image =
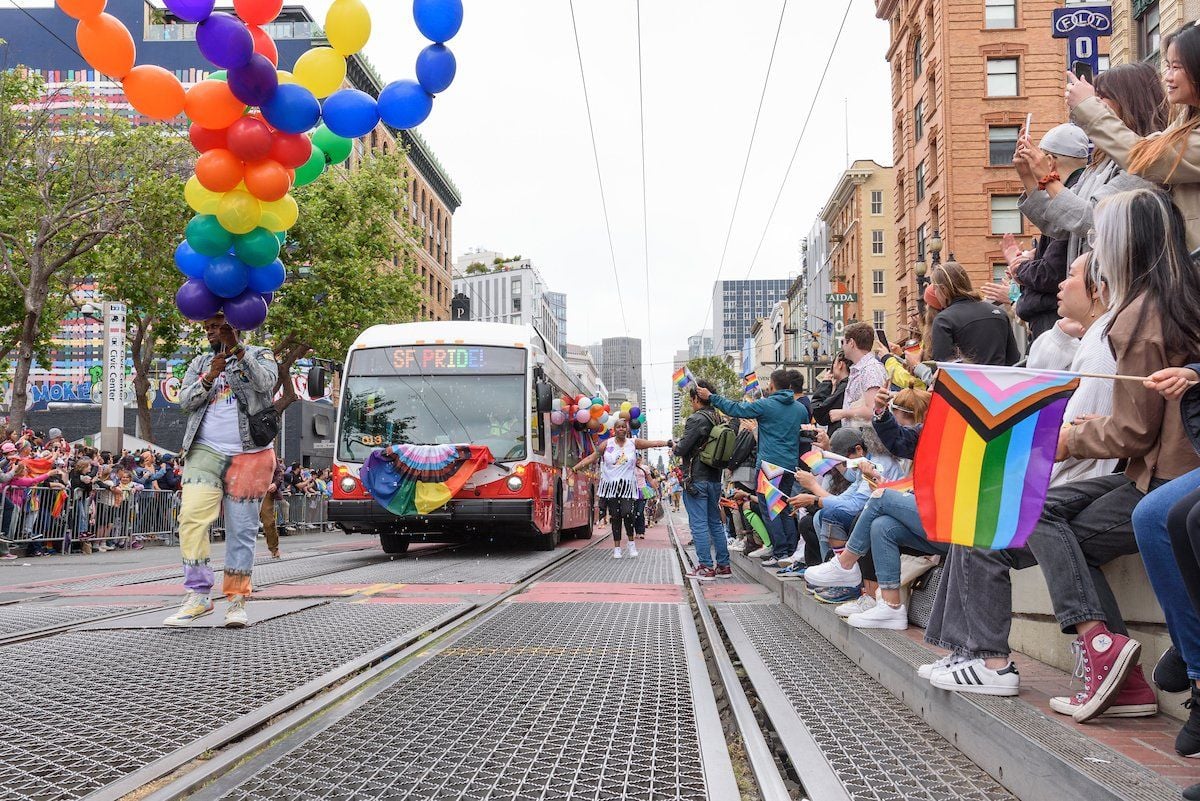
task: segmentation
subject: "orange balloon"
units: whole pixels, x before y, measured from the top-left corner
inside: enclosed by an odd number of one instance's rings
[[[282,199],[289,191],[292,183],[287,170],[278,163],[272,160],[264,160],[246,165],[245,172],[245,181],[247,190],[258,199],[265,202],[272,202]]]
[[[181,83],[175,75],[162,67],[147,64],[134,67],[123,81],[123,88],[130,103],[137,111],[150,118],[160,120],[169,120],[182,113],[185,103],[185,92]]]
[[[83,19],[77,24],[76,37],[80,52],[89,65],[98,71],[121,80],[133,69],[136,56],[134,41],[129,31],[120,20],[106,13],[102,13],[96,16]]]
[[[235,189],[243,179],[244,169],[243,162],[227,149],[213,149],[200,155],[196,162],[195,169],[196,177],[205,188],[213,192],[222,193]]]
[[[57,0],[57,4],[62,11],[71,17],[80,20],[97,16],[104,11],[107,0]]]
[[[242,116],[247,107],[233,95],[226,82],[208,79],[195,84],[187,90],[184,110],[189,119],[206,129],[221,130],[230,126]]]

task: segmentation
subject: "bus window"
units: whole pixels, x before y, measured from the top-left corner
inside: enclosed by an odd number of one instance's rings
[[[530,416],[531,434],[532,440],[535,444],[535,452],[544,456],[546,451],[545,434],[542,416],[538,411],[537,404],[537,397],[536,380],[530,392]]]

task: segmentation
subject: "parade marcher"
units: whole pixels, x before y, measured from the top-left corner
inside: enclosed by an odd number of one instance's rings
[[[600,478],[597,495],[611,522],[614,545],[614,558],[622,558],[621,538],[623,525],[627,541],[627,555],[635,558],[638,554],[635,542],[634,508],[637,497],[637,482],[636,471],[637,451],[660,447],[670,447],[673,443],[669,441],[657,441],[631,438],[629,421],[621,419],[613,426],[613,437],[604,441],[589,455],[573,466],[572,470],[579,471],[598,461],[601,465]]]
[[[226,534],[223,591],[229,601],[225,622],[226,627],[243,628],[247,622],[245,603],[252,590],[251,579],[261,502],[272,479],[276,462],[271,446],[275,433],[268,417],[279,369],[270,349],[242,345],[237,332],[220,313],[204,323],[212,353],[199,354],[189,366],[181,391],[180,408],[190,414],[181,452],[187,458],[183,472],[179,532],[187,595],[178,612],[164,620],[165,625],[183,626],[213,611],[211,593],[215,577],[209,561],[209,528],[223,510]]]
[[[720,423],[720,418],[708,398],[713,386],[702,379],[688,392],[693,411],[685,422],[683,435],[674,449],[674,455],[682,459],[684,497],[683,501],[697,557],[697,565],[687,576],[704,581],[722,577],[732,577],[728,551],[728,540],[720,509],[722,465],[710,464],[704,457],[704,449],[712,439],[713,431]],[[715,565],[712,557],[715,550]]]

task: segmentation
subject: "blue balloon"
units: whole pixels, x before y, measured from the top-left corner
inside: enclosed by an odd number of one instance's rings
[[[249,106],[260,106],[269,101],[278,88],[278,75],[274,66],[265,56],[255,53],[247,64],[229,70],[227,76],[228,86],[237,99]]]
[[[215,12],[196,27],[196,43],[204,57],[219,68],[230,69],[243,66],[249,62],[254,54],[253,37],[244,23],[230,14]]]
[[[432,111],[433,97],[415,81],[406,79],[393,82],[383,89],[378,98],[379,113],[384,122],[393,127],[401,130],[414,128],[426,119]]]
[[[463,6],[461,0],[413,0],[413,15],[417,27],[426,38],[434,42],[444,42],[454,37],[460,29],[463,19]]]
[[[420,52],[416,62],[416,72],[417,80],[423,89],[430,94],[437,94],[446,90],[451,84],[456,74],[456,60],[452,52],[443,44],[431,44]]]
[[[264,267],[251,268],[248,273],[248,288],[261,294],[273,293],[281,287],[286,279],[286,273],[283,263],[278,259]]]
[[[185,239],[177,248],[174,255],[175,264],[182,274],[192,279],[202,279],[205,271],[210,261],[210,257],[196,252]]]
[[[369,95],[359,90],[348,88],[335,92],[326,99],[322,109],[322,121],[334,133],[346,139],[356,139],[369,133],[378,125],[380,117],[376,101]]]
[[[244,263],[232,256],[222,256],[212,259],[204,274],[204,283],[213,294],[226,299],[233,298],[240,294],[247,288],[248,274],[248,269]]]
[[[312,93],[304,87],[297,84],[281,84],[269,100],[260,107],[264,118],[275,128],[286,133],[293,134],[305,133],[316,126],[321,116],[320,104]]]

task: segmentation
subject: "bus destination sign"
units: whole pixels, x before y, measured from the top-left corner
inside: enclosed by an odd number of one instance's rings
[[[524,374],[526,367],[525,351],[521,348],[511,347],[447,344],[409,345],[364,349],[353,353],[350,375],[440,375],[470,373],[487,374]]]

